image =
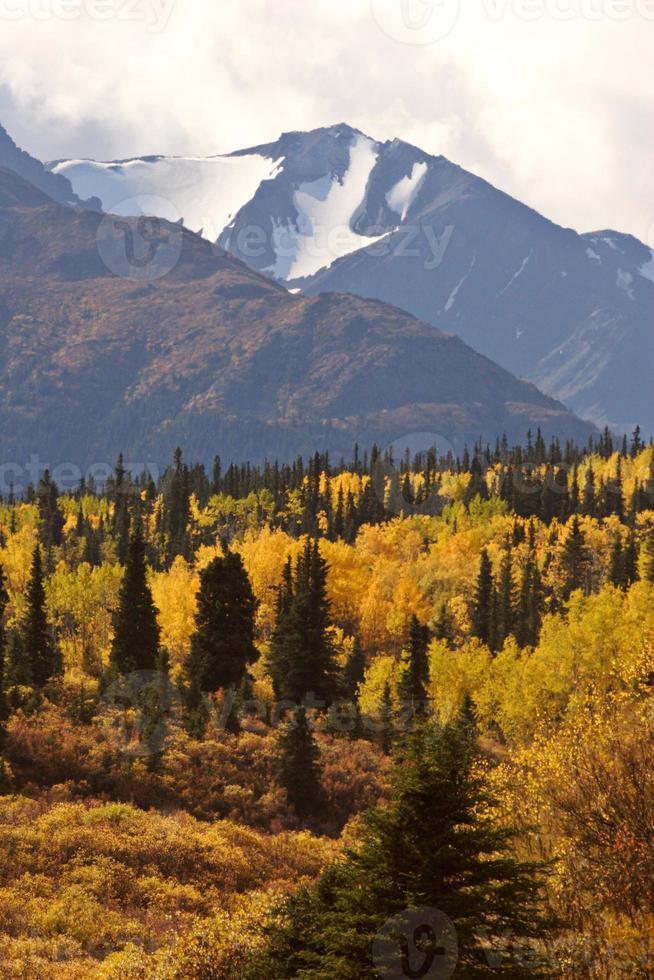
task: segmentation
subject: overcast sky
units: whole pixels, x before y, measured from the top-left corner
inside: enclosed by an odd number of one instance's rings
[[[104,160],[148,153],[209,155],[272,140],[282,132],[346,121],[377,138],[400,137],[460,163],[559,222],[584,231],[614,226],[654,245],[654,87],[651,68],[654,43],[654,0],[460,0],[420,0],[0,0],[0,120],[21,145],[40,158],[89,156]]]

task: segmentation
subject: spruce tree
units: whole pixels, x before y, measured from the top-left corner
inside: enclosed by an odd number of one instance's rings
[[[318,543],[308,539],[297,563],[294,574],[288,565],[278,598],[276,623],[272,639],[268,665],[276,697],[299,705],[308,694],[327,707],[332,702],[338,690],[338,673],[330,632],[331,620],[326,588],[327,567],[319,552]]]
[[[390,683],[387,681],[384,686],[380,707],[378,728],[379,734],[379,743],[382,750],[385,754],[389,754],[393,744],[395,735],[393,703]]]
[[[356,699],[359,687],[364,679],[366,667],[366,656],[358,636],[354,640],[352,649],[345,664],[343,672],[343,687],[345,697],[352,700]]]
[[[495,643],[497,650],[502,649],[506,640],[512,633],[514,629],[514,593],[513,570],[513,558],[511,544],[507,541],[500,569],[497,597]]]
[[[428,702],[429,670],[428,651],[430,636],[429,629],[420,623],[417,617],[413,615],[409,625],[408,656],[400,680],[398,692],[402,710],[410,709],[412,715],[425,713]]]
[[[489,977],[542,978],[554,975],[537,945],[554,926],[540,908],[543,865],[519,861],[511,852],[515,833],[498,822],[496,803],[480,760],[473,727],[462,720],[439,729],[426,725],[405,742],[396,766],[390,802],[366,815],[358,843],[322,874],[317,883],[291,896],[266,926],[267,947],[247,967],[245,978],[371,980],[380,976],[427,976],[429,969],[457,965],[457,975],[471,979]],[[497,958],[489,958],[485,940],[501,940],[508,935],[512,937]],[[435,930],[446,915],[449,929],[443,936],[430,929],[432,910],[439,910]],[[413,945],[415,972],[408,968],[408,951],[397,932]],[[443,944],[444,935],[456,939],[456,946]],[[385,940],[379,933],[388,926]]]
[[[531,546],[524,566],[520,583],[515,626],[515,636],[520,647],[536,646],[539,640],[543,602],[543,591],[541,577],[537,561],[535,547]]]
[[[114,617],[114,635],[110,657],[111,668],[118,674],[125,675],[135,671],[155,671],[159,652],[160,634],[156,612],[146,574],[145,545],[141,528],[137,525],[129,541],[124,574],[119,593],[118,608]]]
[[[39,537],[47,555],[53,547],[61,545],[63,539],[64,517],[58,505],[59,492],[56,483],[51,480],[50,473],[46,470],[37,487],[36,496],[39,514]]]
[[[589,591],[590,555],[585,542],[585,537],[580,525],[579,518],[575,515],[569,524],[568,531],[563,543],[561,558],[561,564],[563,579],[561,593],[564,600],[568,599],[573,591],[578,590]]]
[[[319,751],[308,723],[306,711],[302,706],[294,710],[292,718],[283,728],[278,740],[277,777],[278,783],[286,792],[288,801],[293,807],[298,817],[303,821],[316,814],[322,801],[321,772],[319,757]]]
[[[476,584],[471,616],[472,622],[472,634],[478,638],[481,642],[491,646],[493,642],[495,591],[491,561],[486,548],[481,551],[480,562],[480,567]]]
[[[617,533],[611,549],[608,574],[608,581],[617,588],[625,589],[627,585],[626,577],[625,554],[622,543],[621,535]]]
[[[259,657],[254,642],[257,603],[240,555],[229,551],[225,555],[216,557],[201,573],[194,632],[191,639],[191,649],[185,668],[186,677],[197,679],[201,690],[208,693],[223,689],[235,689],[240,685],[249,666]]]
[[[21,626],[21,636],[23,655],[29,667],[29,676],[34,687],[40,689],[61,670],[61,657],[47,618],[44,573],[40,548],[37,544],[33,552],[30,577],[27,589],[27,610]]]

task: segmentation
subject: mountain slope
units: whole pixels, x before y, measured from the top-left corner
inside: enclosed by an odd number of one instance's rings
[[[95,208],[100,208],[99,199],[83,202],[75,193],[70,182],[65,176],[53,173],[38,160],[16,146],[14,142],[4,128],[0,124],[0,168],[10,169],[26,180],[53,200],[61,203],[83,205]]]
[[[296,296],[179,225],[107,218],[96,213],[42,202],[25,203],[33,191],[14,174],[0,173],[0,405],[0,447],[4,461],[22,462],[34,452],[44,464],[110,462],[121,449],[134,461],[161,463],[181,443],[191,457],[208,459],[216,452],[237,458],[286,457],[320,448],[347,454],[355,441],[386,443],[412,432],[433,432],[459,449],[479,436],[491,440],[504,430],[514,440],[539,424],[546,433],[585,441],[592,430],[559,404],[467,348],[463,342],[380,302],[339,295]],[[153,260],[137,267],[136,281],[112,274],[129,242]],[[156,265],[176,241],[178,260],[167,270]]]
[[[654,433],[654,403],[648,394],[648,366],[654,358],[654,252],[635,239],[611,231],[582,235],[557,225],[444,158],[431,155],[398,140],[380,143],[343,124],[306,133],[285,133],[277,142],[202,161],[155,157],[110,166],[87,161],[64,161],[55,167],[81,193],[99,195],[108,207],[142,193],[165,199],[164,217],[178,216],[258,270],[309,293],[343,291],[391,303],[442,329],[458,333],[467,343],[520,376],[527,377],[586,416],[622,429],[639,422]],[[138,214],[139,202],[129,201],[124,206]],[[223,175],[238,171],[238,180]]]

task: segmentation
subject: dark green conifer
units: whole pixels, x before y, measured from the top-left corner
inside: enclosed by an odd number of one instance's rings
[[[400,678],[398,694],[403,711],[410,708],[411,715],[422,714],[426,711],[428,703],[429,670],[428,649],[430,634],[428,627],[422,624],[414,614],[410,620],[407,659]]]
[[[366,667],[366,656],[358,636],[354,640],[352,649],[345,664],[343,674],[343,680],[344,696],[354,701],[358,694],[358,690],[360,685],[364,679]]]
[[[568,599],[573,591],[582,590],[587,593],[590,591],[589,577],[590,569],[590,555],[586,546],[585,537],[580,525],[579,518],[575,515],[569,524],[567,533],[563,543],[561,562],[563,577],[561,593],[564,600]]]
[[[110,658],[111,666],[116,673],[123,675],[136,671],[155,671],[159,652],[160,632],[151,592],[147,583],[144,539],[141,528],[138,524],[129,540],[124,574],[119,593],[118,608],[114,617],[114,634]]]
[[[309,725],[305,708],[299,707],[294,711],[291,719],[283,728],[278,741],[277,778],[279,784],[286,792],[288,801],[293,807],[300,820],[304,821],[318,812],[322,799],[320,754]]]
[[[326,586],[327,567],[319,552],[318,543],[308,539],[298,560],[294,576],[288,565],[278,601],[276,622],[271,644],[268,666],[277,698],[300,704],[309,693],[326,708],[331,702],[338,691],[338,674],[330,631],[331,621]]]
[[[480,559],[480,567],[477,579],[471,614],[472,624],[472,634],[485,644],[492,645],[494,628],[494,617],[495,591],[491,561],[487,549],[483,547]]]
[[[21,637],[24,657],[29,667],[29,675],[33,686],[39,689],[61,671],[61,656],[47,617],[44,574],[40,548],[37,544],[34,550],[27,592],[27,610],[21,626]]]
[[[538,943],[554,926],[541,909],[542,864],[518,861],[511,850],[515,833],[502,824],[477,750],[474,727],[461,720],[440,729],[425,725],[404,744],[395,771],[390,803],[366,815],[358,844],[324,872],[317,883],[291,896],[266,928],[267,942],[263,953],[249,964],[245,978],[371,980],[380,976],[427,976],[430,969],[444,969],[466,978],[501,977],[535,980],[555,975]],[[503,955],[489,962],[485,943],[511,936],[511,943],[503,943]],[[395,932],[418,944],[409,968],[409,952]],[[434,933],[428,910],[436,909],[448,925],[441,933],[442,919],[434,920]],[[381,943],[379,933],[388,924],[397,926]],[[422,951],[422,962],[414,955]]]

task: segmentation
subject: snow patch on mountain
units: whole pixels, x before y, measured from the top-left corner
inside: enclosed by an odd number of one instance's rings
[[[411,174],[402,178],[386,195],[386,200],[390,208],[400,216],[401,221],[405,220],[406,216],[418,193],[428,171],[428,164],[424,162],[416,162],[413,166]]]
[[[631,300],[633,301],[635,298],[632,286],[634,280],[632,274],[622,269],[618,269],[617,274],[617,280],[616,280],[618,287],[625,291]]]
[[[513,274],[511,278],[500,292],[499,295],[503,295],[522,274],[531,259],[533,255],[533,249],[523,260],[518,270]]]
[[[55,164],[53,172],[67,176],[78,196],[99,196],[104,211],[134,216],[155,211],[156,216],[173,221],[182,220],[186,227],[213,242],[235,215],[252,197],[263,180],[275,177],[282,161],[272,161],[264,156],[252,154],[240,156],[157,158],[137,159],[113,163],[103,163],[90,160],[73,160]]]
[[[454,288],[450,294],[444,308],[447,313],[451,309],[456,301],[459,292],[462,287],[472,272],[476,263],[476,253],[474,253],[472,259],[470,266],[467,272]]]
[[[649,280],[654,282],[654,250],[650,250],[651,257],[650,260],[640,267],[639,270],[640,275]]]
[[[349,165],[341,180],[329,175],[301,185],[293,192],[293,203],[297,213],[296,222],[273,222],[273,247],[277,262],[263,271],[277,278],[289,280],[312,275],[320,269],[330,266],[337,259],[377,241],[384,236],[368,237],[356,233],[353,228],[353,220],[357,210],[364,200],[370,175],[377,161],[380,145],[361,134],[356,134],[350,147]]]

